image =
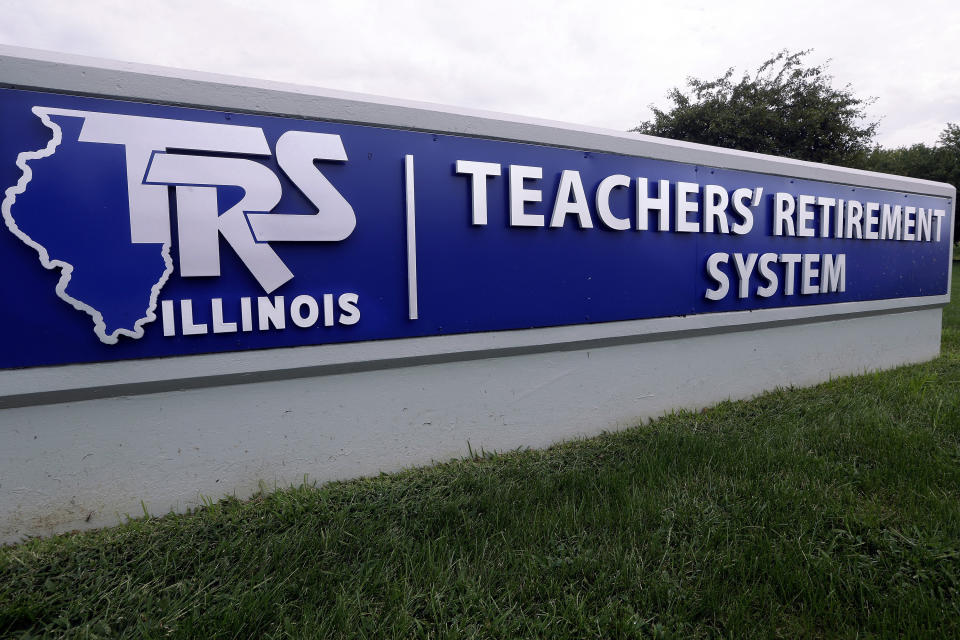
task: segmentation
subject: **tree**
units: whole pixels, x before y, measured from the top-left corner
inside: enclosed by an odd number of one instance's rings
[[[834,88],[824,65],[806,66],[803,59],[811,50],[794,53],[784,50],[762,64],[752,77],[748,72],[735,82],[733,67],[716,80],[687,79],[688,93],[676,87],[667,94],[673,105],[667,111],[651,106],[654,118],[637,126],[634,131],[657,136],[832,164],[861,165],[869,153],[879,123],[866,121],[866,108],[874,100],[855,97],[849,85],[840,89]]]
[[[949,183],[960,189],[960,125],[948,123],[939,137],[937,145],[931,146],[921,143],[909,146],[890,149],[875,147],[866,158],[863,168],[871,170]]]
[[[886,149],[876,146],[865,158],[860,168],[869,170],[949,183],[955,186],[960,192],[960,125],[948,123],[939,137],[937,146],[929,146],[922,143],[891,149]],[[960,238],[960,221],[955,220],[956,238]]]
[[[960,193],[960,124],[948,123],[945,128],[941,133],[938,141],[939,147],[943,152],[943,163],[942,168],[944,172],[941,179],[954,185]]]
[[[892,148],[882,148],[878,146],[871,150],[865,159],[862,168],[878,172],[922,178],[932,180],[943,181],[945,176],[945,162],[947,156],[941,148],[920,143],[906,147]]]

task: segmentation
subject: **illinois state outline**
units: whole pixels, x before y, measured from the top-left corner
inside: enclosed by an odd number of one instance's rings
[[[143,337],[144,325],[156,319],[157,296],[173,270],[169,243],[135,244],[131,241],[129,206],[127,192],[125,152],[121,145],[78,142],[83,117],[50,114],[43,106],[31,109],[53,135],[44,149],[25,150],[19,154],[16,165],[23,171],[17,184],[7,188],[2,205],[2,214],[7,227],[21,240],[37,251],[42,267],[60,270],[61,275],[54,293],[77,310],[88,314],[94,322],[94,333],[103,343],[114,344],[123,336],[138,338]]]

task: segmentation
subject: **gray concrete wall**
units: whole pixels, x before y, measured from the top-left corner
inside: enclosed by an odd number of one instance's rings
[[[565,439],[633,425],[677,407],[698,408],[729,398],[744,398],[782,385],[808,385],[833,377],[930,359],[939,354],[940,308],[771,327],[716,335],[701,335],[610,346],[452,362],[7,409],[0,412],[0,542],[72,529],[115,524],[122,514],[142,515],[141,499],[153,514],[197,506],[203,497],[248,496],[263,480],[269,487],[358,476],[467,455],[467,446],[495,450],[545,446]]]

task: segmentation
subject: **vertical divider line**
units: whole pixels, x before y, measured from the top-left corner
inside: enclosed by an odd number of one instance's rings
[[[412,320],[418,319],[417,263],[416,246],[415,192],[414,179],[414,158],[413,154],[406,154],[405,159],[405,182],[406,224],[407,273],[408,287],[408,318]]]

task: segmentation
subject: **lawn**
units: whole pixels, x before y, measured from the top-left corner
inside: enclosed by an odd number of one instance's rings
[[[264,638],[299,637],[427,638],[842,637],[960,637],[960,267],[954,267],[954,301],[944,315],[943,354],[933,362],[833,381],[811,388],[778,390],[749,401],[726,402],[700,413],[677,413],[631,429],[540,450],[490,454],[379,477],[264,493],[248,501],[226,500],[188,514],[143,519],[100,531],[55,537],[0,549],[0,632],[1,636]]]

